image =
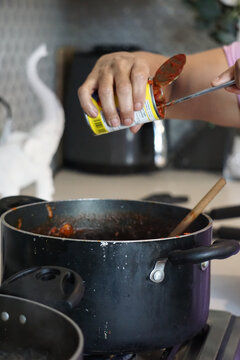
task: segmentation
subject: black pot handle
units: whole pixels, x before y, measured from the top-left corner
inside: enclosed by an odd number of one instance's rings
[[[231,218],[240,217],[240,206],[236,205],[238,206],[233,206],[216,208],[211,210],[208,214],[213,220],[227,219]]]
[[[216,240],[212,245],[208,246],[202,246],[191,249],[183,250],[174,250],[169,253],[168,257],[169,261],[173,264],[196,264],[200,263],[214,259],[223,259],[231,256],[238,253],[240,249],[240,245],[238,241],[232,240]]]
[[[221,239],[232,239],[240,241],[240,228],[224,226],[222,226],[214,230],[213,233],[215,237],[217,237]]]
[[[13,196],[5,197],[0,199],[0,215],[1,215],[5,212],[19,206],[38,202],[42,202],[46,200],[44,200],[36,197],[23,195],[15,195],[17,196]]]
[[[75,307],[79,304],[84,292],[84,282],[78,273],[67,268],[55,266],[43,266],[41,267],[37,267],[26,269],[15,274],[3,282],[0,292],[4,294],[16,296],[39,302],[52,307],[66,313],[70,312]]]

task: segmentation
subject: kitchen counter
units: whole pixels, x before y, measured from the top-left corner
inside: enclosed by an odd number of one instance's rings
[[[173,170],[163,170],[144,174],[124,175],[102,175],[90,174],[66,170],[62,170],[55,176],[55,193],[54,200],[81,198],[102,198],[125,199],[140,199],[154,193],[169,193],[174,196],[181,195],[186,195],[190,198],[187,203],[179,204],[190,208],[196,205],[196,204],[215,183],[221,175],[214,173]],[[210,307],[213,309],[222,309],[240,316],[240,253],[228,259],[212,261],[211,268],[211,300]],[[208,211],[216,207],[240,205],[240,180],[236,181],[228,180],[226,185],[206,209]],[[221,221],[214,221],[215,228],[221,225],[240,227],[240,218]],[[22,192],[22,194],[30,195],[34,195],[34,187],[29,187]]]

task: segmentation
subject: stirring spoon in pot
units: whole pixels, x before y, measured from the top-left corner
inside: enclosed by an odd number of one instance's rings
[[[218,90],[222,88],[228,87],[233,85],[236,83],[234,79],[223,84],[216,86],[211,87],[200,91],[186,96],[181,98],[170,101],[164,104],[164,107],[170,106],[175,104],[180,103],[193,98]]]
[[[168,236],[171,237],[177,236],[181,235],[184,231],[200,214],[210,202],[219,192],[224,186],[226,183],[226,181],[222,176],[217,182],[208,192],[198,203],[187,215],[171,232]]]

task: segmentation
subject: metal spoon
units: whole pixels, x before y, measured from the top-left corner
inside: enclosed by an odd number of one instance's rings
[[[187,100],[203,95],[217,90],[223,88],[233,85],[236,83],[234,79],[223,84],[216,86],[211,87],[200,91],[186,96],[181,98],[170,101],[163,105],[166,106],[164,107],[169,106],[175,104],[180,103]]]

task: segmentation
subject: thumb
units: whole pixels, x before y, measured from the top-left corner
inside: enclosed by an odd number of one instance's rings
[[[215,86],[220,85],[224,83],[233,79],[234,77],[234,66],[232,66],[222,73],[217,77],[211,81],[212,86]]]

